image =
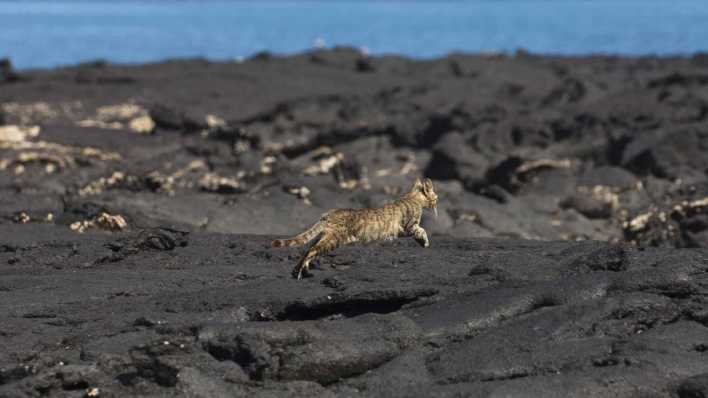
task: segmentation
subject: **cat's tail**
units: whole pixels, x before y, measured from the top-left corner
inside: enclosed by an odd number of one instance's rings
[[[272,241],[271,245],[274,247],[287,247],[304,245],[322,232],[324,228],[324,221],[320,220],[311,227],[305,231],[292,238],[288,239],[280,239]]]

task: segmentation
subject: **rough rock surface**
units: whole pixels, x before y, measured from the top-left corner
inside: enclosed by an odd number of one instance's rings
[[[96,62],[48,71],[14,71],[9,60],[0,65],[0,396],[352,396],[664,396],[683,397],[706,396],[708,383],[708,70],[700,57],[651,58],[452,55],[438,60],[416,61],[394,56],[369,58],[345,47],[285,57],[261,54],[240,64],[188,60],[138,66],[119,66]],[[416,176],[432,177],[440,197],[440,216],[423,218],[432,246],[422,250],[411,239],[341,248],[317,261],[312,277],[297,283],[288,274],[302,250],[267,247],[274,235],[294,235],[332,207],[377,206],[408,187]]]

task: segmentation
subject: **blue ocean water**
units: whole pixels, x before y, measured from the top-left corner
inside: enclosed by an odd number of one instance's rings
[[[558,0],[400,1],[349,1],[345,0],[293,1],[154,0],[150,1],[120,0],[68,1],[0,0],[0,57],[10,57],[17,68],[50,67],[97,59],[128,63],[153,61],[167,58],[200,56],[212,59],[230,59],[248,56],[263,50],[286,54],[312,48],[315,43],[326,46],[347,45],[367,48],[371,54],[395,53],[418,57],[434,57],[453,51],[513,51],[520,48],[539,53],[573,54],[608,53],[636,55],[649,54],[688,54],[708,49],[708,1],[704,0],[607,0],[585,1]]]

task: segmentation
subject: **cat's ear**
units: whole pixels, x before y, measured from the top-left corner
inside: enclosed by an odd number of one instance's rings
[[[430,193],[434,192],[432,180],[428,178],[426,178],[422,183],[422,188],[425,193]]]
[[[421,192],[423,188],[423,184],[420,178],[416,178],[416,179],[412,187],[411,191],[421,190]]]

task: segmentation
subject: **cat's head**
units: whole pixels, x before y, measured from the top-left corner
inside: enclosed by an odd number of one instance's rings
[[[424,208],[432,208],[436,216],[437,216],[438,195],[435,193],[432,181],[428,177],[423,180],[417,178],[410,192],[413,195],[422,202]]]

